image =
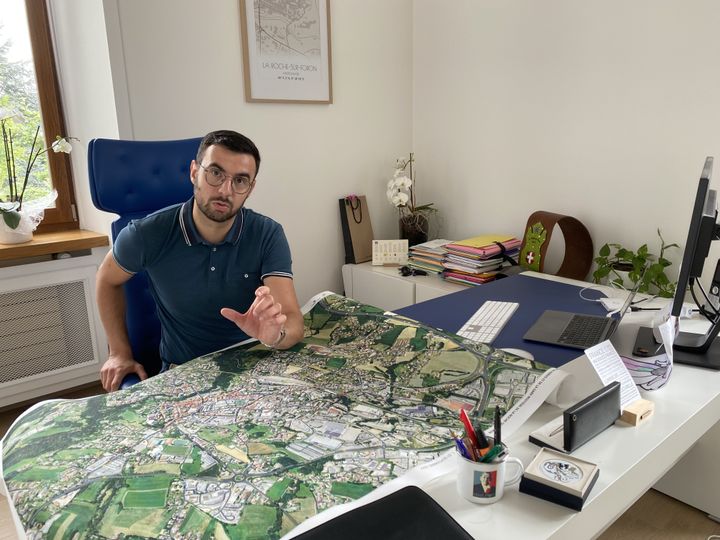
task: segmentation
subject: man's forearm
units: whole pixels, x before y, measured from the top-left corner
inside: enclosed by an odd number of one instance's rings
[[[287,349],[293,346],[301,340],[304,336],[304,320],[301,313],[292,313],[287,315],[287,319],[285,325],[285,336],[276,348],[279,349]]]
[[[125,297],[122,285],[116,286],[104,283],[98,282],[96,290],[97,301],[100,318],[106,333],[110,354],[127,358],[132,358],[132,352],[129,341],[125,319]]]

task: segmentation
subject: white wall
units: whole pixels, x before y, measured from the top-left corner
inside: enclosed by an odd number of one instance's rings
[[[51,0],[49,4],[51,22],[55,43],[59,81],[66,119],[67,134],[79,139],[80,143],[74,143],[71,158],[73,171],[75,192],[81,227],[109,234],[110,226],[114,216],[96,211],[92,204],[89,191],[87,168],[87,144],[91,139],[101,137],[120,138],[120,128],[117,110],[122,104],[122,92],[117,98],[113,83],[109,53],[108,39],[112,39],[112,34],[108,35],[105,23],[107,17],[102,2],[66,2],[59,0]]]
[[[258,145],[263,160],[256,188],[247,205],[281,222],[292,247],[296,289],[302,303],[321,290],[342,291],[340,268],[345,259],[337,199],[350,193],[366,194],[376,237],[397,236],[396,214],[385,198],[386,179],[391,175],[396,156],[411,151],[412,117],[412,11],[410,0],[345,0],[331,2],[333,81],[334,104],[329,105],[251,104],[244,101],[239,5],[238,0],[152,0],[105,0],[106,56],[110,59],[114,102],[106,105],[116,115],[119,137],[146,140],[199,136],[215,129],[233,129],[248,135]],[[90,31],[79,27],[98,8],[90,3],[62,3],[57,9],[66,9],[68,18],[83,10],[75,25],[62,26],[63,34]],[[89,67],[80,50],[68,50],[71,36],[64,34],[61,44],[65,50],[61,71],[77,62]],[[70,132],[88,122],[85,111],[71,106],[68,116]],[[80,208],[83,225],[91,227],[99,219],[88,198]],[[82,129],[85,141],[104,134]]]
[[[635,248],[647,241],[655,249],[659,248],[655,228],[660,227],[666,240],[684,244],[697,181],[707,154],[720,158],[720,41],[717,37],[720,20],[720,4],[711,0],[643,0],[639,1],[511,0],[503,2],[456,0],[441,3],[431,0],[414,0],[414,148],[418,158],[420,188],[447,216],[447,236],[457,238],[492,230],[522,235],[528,214],[540,209],[575,215],[590,229],[596,248],[611,240]],[[671,257],[679,263],[680,250]]]
[[[521,235],[528,215],[537,208],[572,214],[589,227],[596,245],[615,240],[634,248],[646,241],[656,250],[655,228],[661,227],[666,240],[684,244],[692,197],[705,155],[720,155],[720,71],[715,69],[720,43],[715,37],[720,19],[720,5],[711,0],[620,2],[531,1],[335,0],[331,2],[334,99],[333,105],[247,104],[244,99],[238,1],[158,0],[104,0],[102,4],[53,1],[63,86],[68,107],[68,132],[86,141],[97,136],[154,139],[196,136],[217,128],[234,128],[252,137],[263,152],[263,167],[249,205],[283,223],[293,248],[296,283],[301,302],[322,289],[342,290],[339,268],[344,258],[336,200],[347,193],[367,193],[376,237],[396,238],[396,216],[384,197],[385,181],[397,156],[414,149],[418,167],[418,203],[435,202],[443,215],[443,237],[458,238],[493,229]],[[110,218],[93,210],[87,192],[84,151],[73,154],[82,226],[107,232]],[[669,258],[679,261],[679,250]]]

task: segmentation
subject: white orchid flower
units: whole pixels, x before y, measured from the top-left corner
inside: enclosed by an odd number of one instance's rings
[[[387,184],[387,189],[390,190],[396,190],[397,188],[396,182],[394,178],[390,180],[389,180]]]
[[[62,152],[68,154],[72,151],[72,146],[68,139],[64,138],[58,137],[55,142],[53,142],[52,146],[52,150],[56,153]]]
[[[403,177],[396,178],[396,182],[399,189],[409,189],[412,185],[412,180],[407,176],[401,176]]]
[[[392,199],[392,203],[397,207],[404,206],[406,205],[409,199],[409,197],[406,193],[398,192]]]

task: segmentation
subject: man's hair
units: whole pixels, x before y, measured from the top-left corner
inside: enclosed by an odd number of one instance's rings
[[[237,132],[229,130],[218,130],[209,133],[203,138],[197,151],[196,161],[200,164],[207,148],[213,145],[221,146],[233,152],[247,154],[251,155],[254,159],[256,164],[256,176],[259,169],[261,160],[259,151],[254,143],[248,138]]]

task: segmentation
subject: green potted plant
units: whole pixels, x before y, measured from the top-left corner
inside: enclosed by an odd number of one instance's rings
[[[677,282],[670,280],[666,274],[666,269],[673,263],[664,257],[666,250],[679,247],[677,243],[666,244],[658,228],[657,233],[660,239],[660,252],[658,257],[649,251],[648,245],[644,244],[635,251],[628,249],[617,243],[607,243],[600,248],[598,255],[593,261],[598,265],[593,274],[593,283],[599,283],[605,280],[610,284],[625,288],[629,286],[634,288],[640,280],[638,292],[653,294],[662,297],[673,297]]]

